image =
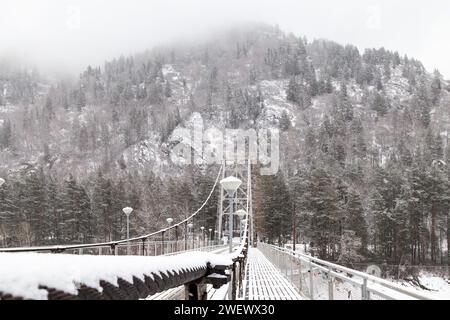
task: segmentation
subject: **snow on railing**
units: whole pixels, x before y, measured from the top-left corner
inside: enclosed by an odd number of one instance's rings
[[[66,299],[70,298],[81,299],[133,299],[144,298],[150,295],[203,278],[207,279],[209,274],[213,274],[211,281],[218,279],[217,275],[234,263],[228,255],[221,255],[204,252],[190,252],[171,256],[144,257],[140,256],[104,256],[34,253],[0,253],[0,300],[11,298],[36,299]]]

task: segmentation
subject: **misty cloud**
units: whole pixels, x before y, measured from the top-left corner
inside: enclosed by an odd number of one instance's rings
[[[153,0],[149,1],[131,0],[124,1],[88,0],[2,0],[0,13],[0,55],[15,56],[49,70],[78,72],[88,65],[101,65],[105,59],[136,53],[160,44],[200,38],[215,30],[227,27],[240,22],[255,21],[279,24],[281,28],[309,38],[325,38],[345,44],[350,43],[356,45],[362,50],[367,47],[384,47],[420,59],[430,71],[437,67],[448,78],[450,74],[450,45],[446,39],[450,30],[450,2],[443,0],[433,1],[424,6],[422,2],[365,1],[350,0],[343,2],[324,0],[305,3],[291,0],[271,1],[267,0],[225,1],[191,0]]]

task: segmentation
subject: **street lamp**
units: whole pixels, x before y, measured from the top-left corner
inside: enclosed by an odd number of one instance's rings
[[[189,223],[187,226],[189,230],[190,229],[192,231],[191,236],[192,234],[192,249],[194,249],[194,236],[193,223]]]
[[[209,231],[209,239],[208,240],[210,246],[211,244],[211,239],[212,241],[211,236],[212,228],[211,228],[207,231]]]
[[[247,215],[247,212],[245,210],[241,209],[237,210],[235,214],[240,218],[239,229],[239,233],[241,238],[242,232],[242,223],[246,220],[242,219]]]
[[[229,227],[229,251],[231,254],[232,250],[232,246],[233,228],[233,215],[234,197],[237,190],[241,184],[242,182],[241,180],[235,177],[231,176],[230,176],[226,178],[225,178],[220,181],[221,186],[225,189],[229,197],[230,201]]]
[[[238,210],[237,210],[235,214],[239,216],[240,219],[241,217],[241,219],[246,216],[247,212],[245,210],[241,209],[240,209]]]
[[[169,218],[166,219],[166,220],[169,225],[169,229],[173,221],[173,219],[169,217]],[[168,230],[168,241],[172,240],[170,238],[170,230]]]
[[[132,212],[133,210],[134,209],[130,207],[126,207],[121,210],[125,213],[125,214],[127,218],[127,255],[129,255],[130,244],[129,243],[129,216]]]
[[[201,243],[203,247],[205,246],[204,243],[204,231],[205,227],[203,226],[200,227],[201,231]]]

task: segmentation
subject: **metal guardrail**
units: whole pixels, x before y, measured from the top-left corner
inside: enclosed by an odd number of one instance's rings
[[[310,299],[349,300],[405,300],[409,299],[430,300],[434,300],[431,296],[417,292],[413,289],[407,288],[393,282],[359,271],[355,270],[314,257],[287,249],[264,243],[259,242],[258,247],[268,259],[278,267],[285,276],[297,289],[302,295]]]
[[[186,241],[182,240],[176,241],[161,241],[155,240],[153,241],[146,241],[145,243],[119,244],[112,249],[110,246],[80,247],[71,248],[65,247],[61,250],[58,246],[54,247],[42,247],[16,248],[0,249],[0,252],[7,252],[12,253],[17,252],[48,252],[57,253],[78,254],[103,255],[127,255],[150,256],[165,255],[189,251],[209,251],[220,246],[222,246],[219,241],[215,240],[214,241],[194,242],[191,240]]]

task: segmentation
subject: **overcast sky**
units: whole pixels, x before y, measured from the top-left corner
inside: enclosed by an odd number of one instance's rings
[[[344,44],[351,43],[362,49],[368,47],[384,47],[420,59],[429,71],[437,68],[450,79],[450,1],[446,0],[396,0],[316,0],[312,1],[290,0],[103,0],[0,0],[0,55],[16,56],[27,59],[43,68],[64,71],[80,72],[87,64],[97,65],[108,59],[124,54],[131,54],[150,48],[155,45],[182,39],[199,38],[211,31],[241,22],[253,21],[277,24],[285,31],[305,36],[309,39],[326,38]]]

